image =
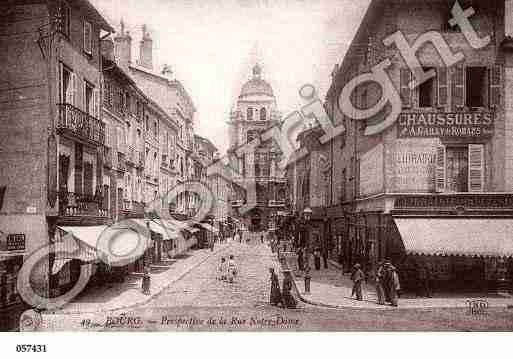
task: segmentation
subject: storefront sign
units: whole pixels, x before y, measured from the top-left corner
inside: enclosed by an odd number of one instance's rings
[[[493,195],[472,195],[474,194],[460,195],[436,195],[404,196],[398,197],[395,202],[395,208],[453,208],[457,207],[472,208],[491,208],[500,209],[513,208],[513,194]]]
[[[436,159],[436,150],[437,146],[429,140],[426,144],[423,139],[421,144],[419,140],[397,140],[391,152],[390,163],[392,170],[392,179],[390,183],[394,192],[432,192],[434,189],[434,178]]]
[[[493,136],[494,122],[494,114],[489,112],[468,112],[446,113],[441,112],[439,113],[402,113],[398,120],[398,137],[402,138],[409,137],[420,137],[427,138],[431,137],[448,138],[484,138]]]
[[[360,178],[359,185],[360,195],[370,195],[377,194],[383,191],[383,145],[379,144],[371,150],[361,156],[360,161]]]
[[[8,251],[12,251],[25,250],[25,246],[26,242],[25,238],[25,234],[8,234],[7,237],[7,249]]]

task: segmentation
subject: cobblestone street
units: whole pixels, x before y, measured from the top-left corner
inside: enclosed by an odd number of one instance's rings
[[[205,261],[202,265],[193,270],[171,288],[144,305],[148,307],[199,306],[215,307],[256,305],[267,303],[269,298],[269,267],[275,268],[281,281],[282,277],[279,264],[267,245],[261,244],[259,235],[246,233],[242,242],[234,241],[225,249],[218,252]],[[222,257],[228,258],[230,254],[234,256],[238,273],[234,283],[218,280],[217,270]]]

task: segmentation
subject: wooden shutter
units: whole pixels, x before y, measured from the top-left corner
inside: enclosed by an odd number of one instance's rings
[[[90,23],[86,21],[84,23],[84,51],[88,54],[92,54],[92,28],[91,23]]]
[[[489,69],[489,102],[490,108],[495,108],[500,106],[501,98],[501,74],[502,68],[499,66],[494,66]]]
[[[98,119],[100,119],[100,93],[98,88],[94,88],[93,91],[93,116]]]
[[[112,148],[111,152],[112,158],[112,164],[113,168],[118,168],[118,149],[117,132],[117,128],[114,124],[110,126],[111,140],[111,144]]]
[[[436,158],[435,181],[435,188],[436,192],[440,193],[445,191],[446,183],[446,150],[445,146],[438,146],[436,153]]]
[[[403,108],[410,108],[412,105],[412,92],[409,85],[410,82],[412,77],[410,70],[405,68],[401,68],[400,71],[400,94],[403,106]]]
[[[469,192],[484,192],[484,145],[480,144],[469,144],[468,151],[468,158],[469,160],[468,171],[469,181],[468,179],[469,187]]]
[[[56,88],[58,93],[56,97],[58,103],[64,103],[65,101],[65,96],[63,96],[63,91],[64,93],[63,86],[63,64],[60,62],[57,63],[56,72],[56,78],[57,84]]]
[[[451,77],[452,87],[451,92],[453,109],[456,110],[464,106],[465,102],[465,72],[463,66],[457,65],[452,68],[452,79]]]
[[[75,105],[75,99],[77,96],[78,89],[77,88],[77,84],[76,74],[72,72],[70,72],[68,89],[66,92],[66,102],[72,105]]]
[[[448,94],[448,83],[447,68],[445,67],[439,67],[437,70],[437,104],[440,108],[441,107],[447,106]]]

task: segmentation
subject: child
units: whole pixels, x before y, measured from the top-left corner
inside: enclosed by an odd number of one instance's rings
[[[221,262],[218,269],[219,274],[218,279],[223,281],[227,279],[226,273],[227,269],[226,259],[223,256],[221,259]]]
[[[229,256],[228,267],[228,274],[227,272],[229,282],[232,283],[233,283],[234,279],[237,274],[237,271],[233,255],[231,255]]]

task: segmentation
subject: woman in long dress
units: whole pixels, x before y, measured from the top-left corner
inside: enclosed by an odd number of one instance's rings
[[[282,293],[283,307],[291,309],[295,309],[297,305],[297,303],[296,299],[292,296],[291,292],[292,288],[292,279],[290,270],[285,270],[284,273],[284,277],[282,287]]]
[[[279,285],[279,281],[278,277],[273,268],[269,269],[271,277],[270,278],[271,282],[270,303],[271,305],[275,305],[276,306],[280,304],[282,304],[282,297]]]

